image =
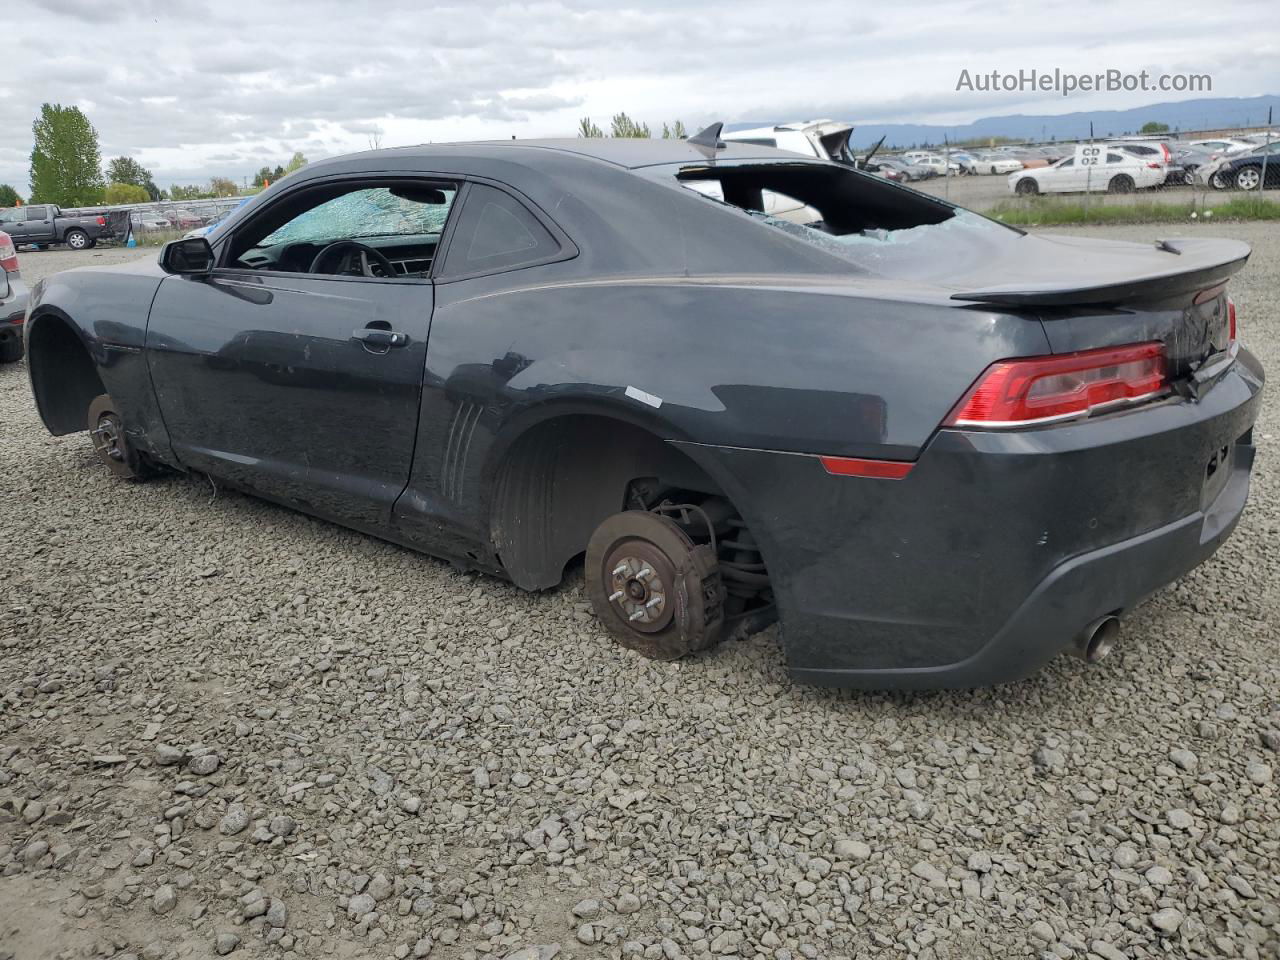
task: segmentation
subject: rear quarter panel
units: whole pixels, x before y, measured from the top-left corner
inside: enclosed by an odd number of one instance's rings
[[[912,460],[981,370],[997,358],[1047,352],[1047,341],[1038,319],[900,297],[882,280],[844,286],[821,280],[805,287],[788,278],[771,285],[766,278],[699,280],[691,278],[654,278],[522,287],[451,299],[448,287],[442,287],[434,316],[427,377],[447,381],[461,371],[505,357],[512,375],[502,383],[498,401],[508,416],[558,397],[593,397],[603,403],[657,418],[673,436],[704,443],[784,451]]]

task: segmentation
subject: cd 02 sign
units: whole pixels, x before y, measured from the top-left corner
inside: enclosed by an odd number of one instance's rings
[[[1103,151],[1103,147],[1089,144],[1077,145],[1075,157],[1076,166],[1092,166],[1101,164]]]

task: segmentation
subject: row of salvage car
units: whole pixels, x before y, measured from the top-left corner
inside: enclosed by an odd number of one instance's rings
[[[1270,131],[1233,138],[1224,137],[1182,141],[1156,137],[1116,138],[1086,143],[1059,143],[1037,146],[1004,145],[984,150],[915,150],[885,155],[876,148],[857,156],[848,144],[853,125],[828,119],[803,122],[747,127],[722,132],[723,140],[779,148],[808,156],[848,163],[895,182],[916,182],[940,176],[1007,175],[1010,192],[1025,196],[1047,193],[1098,192],[1124,193],[1147,188],[1198,184],[1220,189],[1252,190],[1280,185],[1280,133]]]

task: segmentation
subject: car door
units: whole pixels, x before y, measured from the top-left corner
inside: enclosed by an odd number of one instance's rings
[[[146,346],[155,392],[176,456],[185,465],[314,513],[368,529],[382,529],[410,474],[433,298],[430,265],[456,191],[451,184],[329,178],[285,193],[234,229],[219,245],[217,266],[208,277],[170,276],[161,283],[150,312]],[[317,255],[336,241],[360,243],[364,249],[349,247],[320,264]],[[428,203],[410,203],[392,193],[409,189],[433,196]],[[394,269],[374,268],[370,249],[386,257]],[[339,258],[349,272],[332,270]]]
[[[1079,189],[1083,189],[1083,185],[1078,186],[1080,170],[1076,165],[1074,158],[1067,158],[1056,165],[1045,168],[1033,169],[1033,173],[1043,192],[1068,192]]]
[[[53,219],[53,207],[47,204],[42,205],[27,205],[26,210],[26,219],[24,235],[24,241],[30,243],[51,242],[55,240],[55,227]]]
[[[0,211],[0,231],[6,232],[17,246],[26,243],[26,213],[28,208],[24,206]]]

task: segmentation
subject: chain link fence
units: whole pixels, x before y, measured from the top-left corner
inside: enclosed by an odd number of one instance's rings
[[[106,215],[114,211],[128,211],[131,235],[136,243],[142,245],[157,245],[186,235],[192,231],[215,226],[241,204],[247,201],[249,197],[230,197],[180,201],[163,201],[141,204],[92,206],[63,210],[64,214],[75,216]]]

